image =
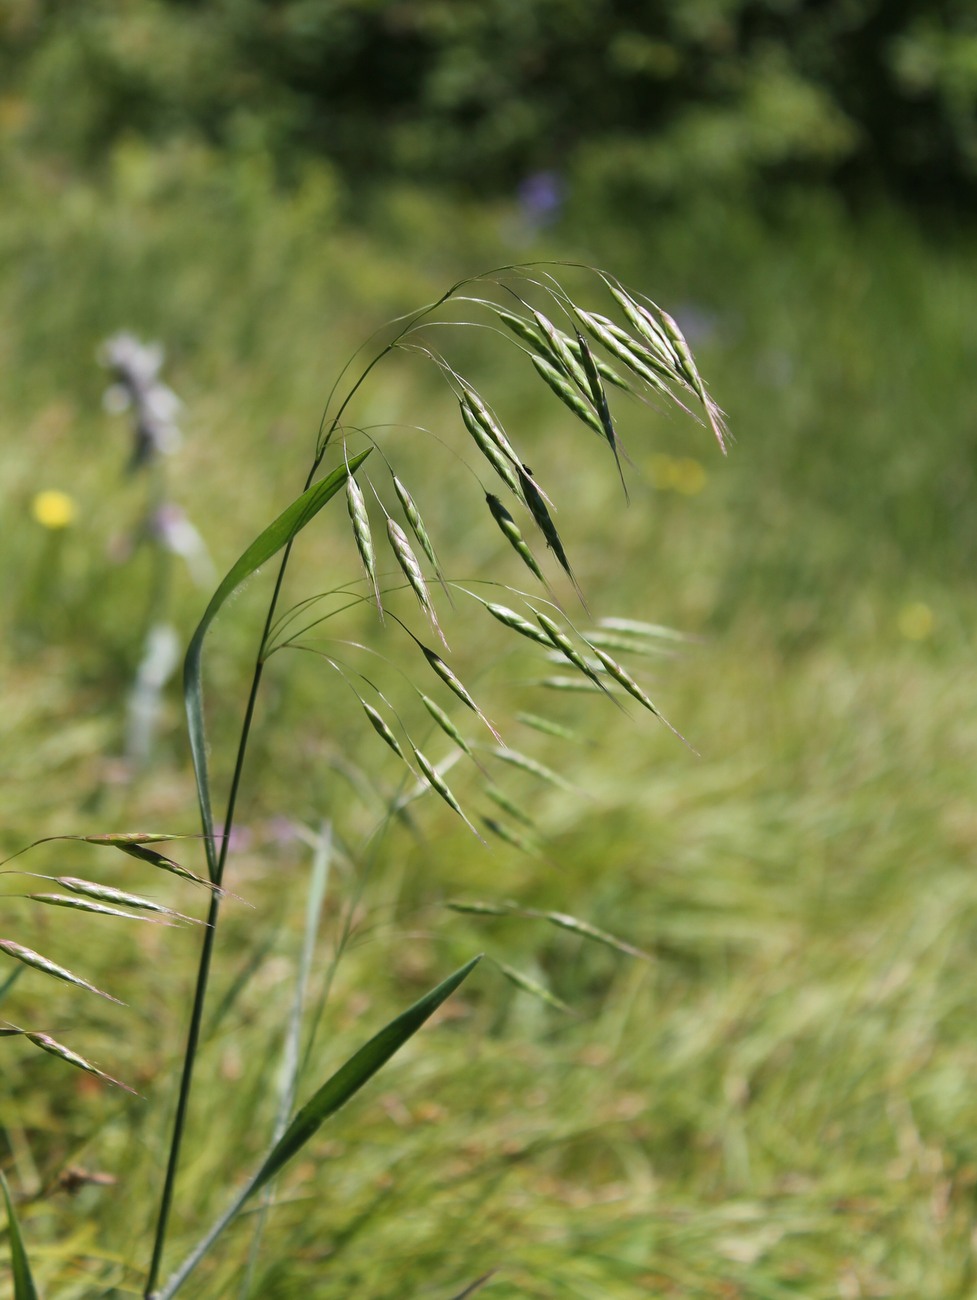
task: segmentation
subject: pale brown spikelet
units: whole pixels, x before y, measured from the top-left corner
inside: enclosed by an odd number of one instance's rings
[[[61,1059],[67,1063],[92,1075],[135,1096],[140,1094],[123,1082],[106,1073],[78,1054],[48,1035],[43,1033],[23,1031],[25,1037],[37,1047]]]
[[[119,1005],[125,1005],[122,1001],[33,950],[10,940],[0,940],[0,950],[26,965],[67,983],[83,988]]]
[[[114,906],[77,896],[40,893],[33,893],[26,895],[30,900],[44,904],[95,914],[171,926],[173,922],[161,916],[149,916],[127,911]]]
[[[55,882],[79,895],[99,901],[152,912],[175,917],[181,920],[195,922],[196,919],[167,907],[153,900],[110,886],[74,877],[57,877]]]

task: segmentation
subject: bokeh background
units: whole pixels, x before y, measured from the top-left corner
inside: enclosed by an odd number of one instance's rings
[[[626,414],[632,505],[624,509],[610,462],[595,469],[562,409],[505,346],[464,338],[462,357],[567,502],[560,518],[593,613],[649,620],[684,634],[641,665],[643,682],[692,745],[582,695],[540,699],[530,658],[504,656],[511,640],[445,612],[458,672],[480,686],[511,743],[567,778],[568,789],[513,770],[500,785],[533,820],[532,845],[478,844],[444,805],[423,800],[377,844],[370,837],[396,789],[396,766],[336,678],[311,654],[272,660],[234,846],[231,887],[255,906],[229,908],[172,1250],[182,1253],[264,1148],[304,915],[311,838],[329,822],[336,847],[315,978],[331,980],[302,1094],[407,1002],[479,949],[538,984],[538,997],[485,962],[444,1016],[321,1135],[285,1181],[247,1288],[248,1225],[232,1232],[186,1293],[201,1296],[450,1297],[493,1269],[485,1294],[502,1297],[963,1297],[973,1295],[977,1130],[974,626],[977,433],[977,13],[970,1],[624,0],[5,0],[0,9],[0,620],[2,624],[0,845],[6,855],[43,836],[136,828],[193,831],[194,797],[174,666],[217,577],[301,488],[332,381],[373,330],[474,272],[546,258],[604,266],[677,316],[735,436],[726,460],[704,429],[673,416]],[[145,1094],[132,1100],[13,1039],[3,1042],[0,1144],[44,1293],[60,1297],[139,1295],[191,980],[194,934],[52,914],[21,898],[29,883],[3,876],[3,934],[42,950],[127,999],[125,1012],[11,967],[0,970],[1,1015],[64,1040]],[[443,384],[417,360],[389,365],[364,392],[358,419],[385,424],[451,575],[522,581],[503,542],[457,475],[458,413]],[[135,467],[130,420],[110,395],[103,343],[123,330],[165,348],[159,378],[181,398],[172,452]],[[215,776],[225,782],[268,578],[259,574],[216,625],[207,672]],[[292,600],[360,577],[341,502],[301,539]],[[17,866],[137,885],[184,909],[200,900],[76,844],[52,843]],[[583,917],[647,953],[635,959],[534,919],[453,913],[449,899],[501,901]],[[354,634],[390,656],[389,631],[361,616]],[[459,764],[451,783],[478,807],[480,772]],[[526,728],[518,711],[546,714],[573,737]]]

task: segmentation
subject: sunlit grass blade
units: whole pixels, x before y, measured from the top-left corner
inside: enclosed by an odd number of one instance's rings
[[[348,1059],[318,1090],[294,1118],[257,1172],[238,1195],[234,1202],[162,1288],[154,1293],[153,1300],[170,1300],[227,1226],[232,1222],[248,1199],[275,1177],[289,1160],[303,1148],[325,1122],[361,1089],[419,1029],[468,976],[481,959],[480,954],[457,970],[391,1022]]]
[[[0,1182],[6,1207],[8,1232],[9,1237],[14,1300],[41,1300],[34,1283],[20,1228],[6,1179],[0,1171]]]
[[[272,1178],[310,1139],[324,1122],[360,1090],[419,1029],[468,976],[481,959],[480,954],[465,964],[392,1021],[357,1052],[325,1083],[299,1112],[257,1173],[250,1190],[255,1191]]]
[[[370,453],[369,448],[353,457],[299,496],[246,549],[221,582],[209,603],[192,637],[184,663],[183,683],[189,735],[210,874],[213,881],[217,873],[217,857],[213,847],[214,826],[206,752],[206,739],[202,695],[202,652],[207,633],[216,616],[229,598],[253,573],[290,542],[341,489]]]

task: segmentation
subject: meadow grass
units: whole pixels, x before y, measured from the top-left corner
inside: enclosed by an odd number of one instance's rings
[[[487,962],[423,1042],[411,1047],[294,1170],[269,1219],[254,1295],[450,1295],[495,1268],[487,1293],[503,1296],[958,1296],[972,1291],[973,1109],[974,727],[967,688],[973,605],[964,562],[974,535],[964,507],[974,334],[959,292],[973,257],[966,246],[935,251],[893,222],[854,234],[825,217],[737,260],[664,229],[638,258],[623,240],[622,278],[713,314],[697,351],[738,437],[728,464],[686,426],[664,418],[646,442],[624,425],[634,503],[624,511],[612,472],[585,495],[559,406],[530,372],[493,374],[551,464],[554,499],[574,501],[574,571],[595,609],[672,624],[694,635],[647,662],[652,696],[701,753],[606,709],[596,735],[580,696],[553,691],[549,713],[579,741],[513,728],[506,738],[570,780],[572,790],[493,767],[499,785],[534,815],[539,852],[480,847],[445,804],[429,799],[377,852],[366,888],[353,846],[383,812],[399,768],[351,697],[322,703],[322,674],[272,659],[231,887],[256,906],[226,909],[216,1005],[205,1041],[172,1252],[179,1258],[223,1206],[230,1182],[258,1161],[275,1106],[273,1075],[302,935],[309,847],[284,824],[346,818],[324,911],[320,980],[347,920],[353,927],[304,1077],[310,1086],[403,1006],[477,949],[532,977],[572,1009],[568,1015],[521,991]],[[139,516],[138,486],[122,480],[123,430],[100,411],[96,343],[123,324],[171,345],[168,379],[190,404],[174,486],[224,571],[289,492],[332,375],[368,325],[439,290],[469,251],[416,244],[417,260],[325,221],[326,198],[275,199],[251,173],[157,193],[120,161],[114,198],[76,192],[41,221],[8,207],[3,234],[13,310],[3,326],[11,393],[3,415],[6,769],[0,791],[5,852],[47,835],[135,822],[185,828],[193,796],[172,698],[153,769],[132,778],[120,763],[124,692],[139,654],[144,555],[113,568],[104,558],[111,535]],[[8,898],[6,931],[63,960],[83,952],[85,975],[130,1001],[123,1037],[116,1009],[24,977],[5,996],[6,1011],[72,1045],[147,1095],[149,1108],[10,1040],[0,1087],[8,1175],[42,1290],[56,1296],[133,1295],[158,1188],[174,1062],[180,1058],[194,934],[154,930],[142,941],[97,917],[62,920]],[[470,611],[439,610],[457,669],[492,719],[539,708],[539,648],[500,627],[467,651],[459,631]],[[531,581],[503,534],[421,487],[430,462],[404,438],[402,475],[455,574]],[[214,705],[238,693],[267,584],[260,576],[237,598],[208,682]],[[436,432],[458,415],[416,371],[396,367],[372,399],[371,422],[422,409]],[[447,902],[502,901],[581,916],[651,955],[632,959],[535,918],[455,913]],[[295,595],[357,556],[341,502],[296,559]],[[194,1294],[238,1295],[250,1244],[242,1223],[207,1262]],[[77,520],[54,539],[28,512],[35,492],[69,490]],[[90,873],[88,845],[49,846],[32,870]],[[173,595],[187,635],[199,614],[200,595],[184,580]],[[491,263],[492,218],[482,214],[470,235],[472,257]],[[69,1166],[119,1181],[83,1181],[56,1186]],[[156,894],[187,911],[194,892],[181,885]],[[229,742],[215,708],[214,755]]]

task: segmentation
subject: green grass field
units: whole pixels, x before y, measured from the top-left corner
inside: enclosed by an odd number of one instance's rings
[[[126,546],[145,509],[145,481],[126,477],[127,422],[102,410],[98,343],[122,327],[167,345],[165,377],[185,401],[183,448],[167,462],[168,490],[202,534],[219,574],[301,488],[329,385],[354,348],[386,320],[435,296],[460,275],[530,256],[596,260],[683,320],[737,441],[725,462],[707,431],[672,416],[624,415],[633,502],[624,510],[612,468],[507,351],[464,340],[461,355],[551,476],[591,612],[666,623],[689,636],[640,668],[653,698],[698,753],[655,724],[587,696],[534,688],[540,662],[446,608],[444,623],[461,676],[477,684],[508,740],[567,777],[567,790],[513,770],[498,779],[536,822],[537,854],[481,844],[431,795],[379,840],[370,839],[398,785],[398,768],[339,684],[312,655],[273,657],[242,799],[241,841],[231,860],[229,904],[168,1260],[188,1250],[268,1144],[283,1027],[304,923],[310,850],[296,830],[333,822],[337,841],[310,1001],[314,1004],[347,922],[351,927],[299,1088],[300,1099],[391,1016],[478,950],[540,982],[567,1012],[514,987],[489,960],[375,1082],[328,1125],[280,1182],[253,1275],[254,1297],[454,1297],[487,1272],[491,1297],[699,1297],[752,1300],[973,1295],[977,1155],[975,715],[972,707],[974,424],[977,390],[973,242],[925,239],[887,212],[851,219],[814,202],[764,231],[745,218],[571,223],[549,239],[518,243],[510,214],[395,191],[351,226],[329,173],[312,170],[289,196],[276,194],[260,159],[173,150],[162,157],[127,146],[99,180],[84,183],[8,162],[0,232],[3,386],[0,420],[3,747],[0,848],[8,855],[41,836],[129,829],[195,830],[195,803],[177,686],[170,684],[151,762],[138,772],[124,764],[125,704],[151,614],[152,548]],[[70,916],[23,901],[24,877],[3,876],[3,935],[43,951],[127,1000],[123,1010],[31,973],[0,966],[4,1018],[59,1038],[144,1094],[135,1100],[11,1038],[2,1042],[0,1148],[41,1292],[61,1300],[141,1294],[191,985],[196,934]],[[368,392],[360,418],[389,430],[453,578],[523,580],[513,555],[473,503],[454,456],[401,426],[419,424],[460,448],[454,403],[423,367],[395,363]],[[207,679],[216,781],[223,782],[268,581],[259,574],[215,626]],[[50,843],[16,866],[142,888],[184,911],[200,907],[197,893],[78,844]],[[303,534],[290,590],[293,600],[360,576],[342,501]],[[533,918],[454,913],[446,901],[505,901],[580,917],[644,951],[635,959]],[[254,1214],[224,1237],[185,1294],[241,1296]],[[208,596],[176,566],[168,611],[186,641]],[[70,494],[74,522],[52,530],[31,511],[42,490]],[[518,711],[547,714],[577,735],[549,738],[518,722]],[[353,633],[384,652],[390,632],[362,615]],[[482,812],[476,770],[451,781]],[[100,1176],[69,1191],[58,1183],[70,1168]]]

